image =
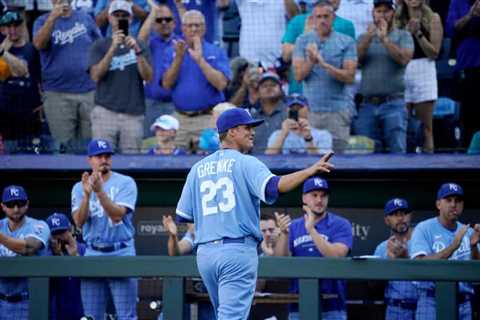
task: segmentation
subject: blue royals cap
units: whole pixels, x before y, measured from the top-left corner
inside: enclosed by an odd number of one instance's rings
[[[330,192],[329,185],[328,187],[328,183],[325,179],[318,177],[313,177],[306,180],[303,185],[303,194],[308,193],[312,191],[318,190],[322,190],[328,193]]]
[[[105,140],[101,139],[92,139],[88,145],[88,156],[95,156],[101,154],[112,154],[114,153],[112,148],[109,142]]]
[[[411,210],[408,203],[405,199],[399,198],[393,198],[388,201],[385,205],[384,210],[385,215],[390,215],[400,210],[410,213],[412,211]]]
[[[11,202],[12,201],[27,201],[28,199],[27,193],[23,187],[14,185],[11,185],[6,187],[3,191],[2,200],[3,203]]]
[[[263,123],[265,120],[257,120],[253,119],[248,111],[242,108],[234,108],[224,111],[218,118],[216,123],[218,132],[221,133],[225,133],[230,129],[242,125],[246,125],[250,126],[255,127]]]
[[[297,93],[293,93],[293,94],[287,97],[287,107],[290,107],[297,104],[302,106],[303,107],[308,107],[308,101],[306,97],[302,95]]]
[[[57,234],[71,229],[71,225],[69,220],[65,214],[61,213],[53,213],[53,214],[49,216],[46,220],[47,223],[52,234]]]
[[[439,189],[437,193],[437,200],[438,200],[451,196],[456,196],[463,197],[464,195],[463,188],[459,185],[455,183],[444,183]]]

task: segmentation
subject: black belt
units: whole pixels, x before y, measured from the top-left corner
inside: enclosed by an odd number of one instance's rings
[[[384,303],[390,306],[399,307],[405,309],[412,310],[416,310],[417,306],[417,301],[412,299],[396,299],[386,298]]]
[[[10,303],[16,303],[21,302],[28,299],[28,294],[23,294],[7,295],[0,293],[0,300],[2,300],[6,301]]]
[[[368,96],[364,97],[364,103],[372,104],[377,106],[383,104],[387,102],[393,101],[398,99],[402,99],[404,97],[401,95],[388,95],[386,96]]]
[[[201,243],[199,244],[223,244],[240,243],[244,243],[248,241],[246,240],[251,240],[256,242],[257,244],[258,242],[258,240],[251,236],[246,236],[248,237],[232,238],[226,237],[219,239],[209,241]]]
[[[465,293],[461,293],[457,294],[457,303],[462,304],[464,303],[472,300],[471,294]],[[431,298],[435,298],[435,291],[431,290],[427,290],[427,292],[426,296]]]
[[[124,243],[122,243],[118,246],[113,245],[105,246],[97,246],[92,244],[88,246],[90,247],[90,248],[96,251],[107,253],[117,251],[115,250],[123,249],[128,247],[128,245]]]
[[[184,111],[176,110],[176,112],[182,115],[189,117],[195,117],[195,116],[211,114],[212,112],[212,108],[210,107],[208,108],[203,110],[193,111]]]

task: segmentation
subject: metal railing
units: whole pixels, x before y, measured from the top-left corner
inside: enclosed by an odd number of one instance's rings
[[[318,279],[375,280],[428,280],[436,282],[437,320],[457,320],[456,281],[480,281],[480,261],[447,261],[441,260],[431,261],[392,260],[353,258],[335,258],[261,257],[259,268],[259,278],[300,278],[299,308],[301,319],[320,319],[321,309]],[[0,259],[0,277],[29,277],[30,311],[30,319],[41,320],[49,318],[49,278],[70,276],[79,277],[163,277],[163,311],[167,320],[182,320],[185,291],[184,279],[199,276],[194,257],[140,256],[136,257],[17,257]]]

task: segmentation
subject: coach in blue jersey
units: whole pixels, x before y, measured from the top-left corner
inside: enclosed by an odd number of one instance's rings
[[[111,171],[113,149],[106,140],[98,139],[91,141],[88,146],[88,162],[92,169],[92,174],[84,172],[80,182],[76,183],[72,191],[72,213],[75,224],[82,229],[84,239],[87,245],[85,256],[135,256],[133,215],[137,199],[137,187],[135,181],[130,177]],[[110,292],[114,303],[118,319],[136,319],[137,280],[130,278],[117,278],[113,279],[86,279],[81,281],[81,292],[85,315],[103,320],[107,302],[108,292]]]
[[[6,218],[0,220],[0,257],[28,256],[37,255],[47,255],[50,232],[46,223],[26,216],[29,203],[27,194],[23,187],[13,185],[6,187],[3,191],[1,208],[6,213]],[[4,278],[0,280],[0,320],[7,320],[11,319],[22,320],[28,319],[28,284],[27,279],[19,278]]]
[[[326,161],[333,154],[328,154],[306,169],[284,176],[274,176],[262,162],[252,156],[246,154],[253,148],[254,127],[260,125],[264,120],[254,120],[245,109],[235,108],[223,112],[217,120],[217,129],[220,135],[221,149],[196,163],[189,172],[176,211],[178,217],[195,223],[195,242],[198,246],[197,253],[197,262],[199,271],[206,286],[218,319],[223,320],[247,319],[255,288],[258,262],[257,245],[263,238],[259,227],[260,211],[260,200],[267,203],[273,203],[280,193],[288,192],[319,171],[328,172],[334,167]]]
[[[464,208],[464,203],[463,199],[464,193],[460,185],[453,183],[444,183],[438,191],[437,196],[436,206],[439,212],[438,217],[430,218],[418,224],[413,232],[410,256],[414,259],[421,259],[476,260],[480,257],[478,245],[480,237],[480,224],[476,224],[473,229],[467,224],[462,224],[458,220],[462,213]],[[416,316],[416,320],[429,319],[436,319],[435,285],[433,282],[418,282],[418,298]],[[459,282],[459,292],[457,298],[459,305],[459,319],[472,319],[471,303],[474,292],[471,283]]]
[[[327,211],[330,191],[327,180],[318,177],[313,177],[304,182],[302,196],[304,216],[290,221],[289,215],[275,214],[281,231],[274,250],[275,256],[285,256],[289,255],[307,257],[345,257],[351,250],[353,237],[351,223],[346,219]],[[346,319],[346,284],[344,280],[321,280],[322,306],[322,319]],[[290,305],[289,319],[299,320],[298,305]],[[298,280],[294,280],[290,291],[298,294]]]
[[[411,210],[408,203],[405,199],[395,198],[387,202],[384,209],[385,217],[385,224],[391,229],[391,237],[379,244],[376,248],[374,255],[384,259],[409,259],[408,248],[411,243],[410,239],[412,234],[411,221]],[[411,320],[415,319],[415,315],[417,302],[417,290],[412,281],[389,281],[385,291],[385,298],[386,310],[385,319],[390,320]]]

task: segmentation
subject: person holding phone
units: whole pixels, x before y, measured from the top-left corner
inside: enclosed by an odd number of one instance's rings
[[[267,149],[265,153],[271,155],[279,154],[304,153],[313,154],[326,153],[332,149],[332,135],[326,130],[321,130],[311,127],[308,119],[309,113],[308,101],[304,96],[297,94],[293,94],[287,98],[288,118],[283,121],[280,130],[277,130],[269,137]]]
[[[125,0],[113,0],[109,8],[109,21],[112,28],[112,37],[103,38],[96,41],[90,50],[89,63],[90,77],[98,84],[95,96],[95,107],[92,112],[92,136],[96,139],[105,139],[124,153],[139,153],[142,144],[145,107],[144,88],[143,83],[152,80],[153,72],[150,60],[150,52],[145,43],[130,35],[129,28],[133,18],[132,3]]]

